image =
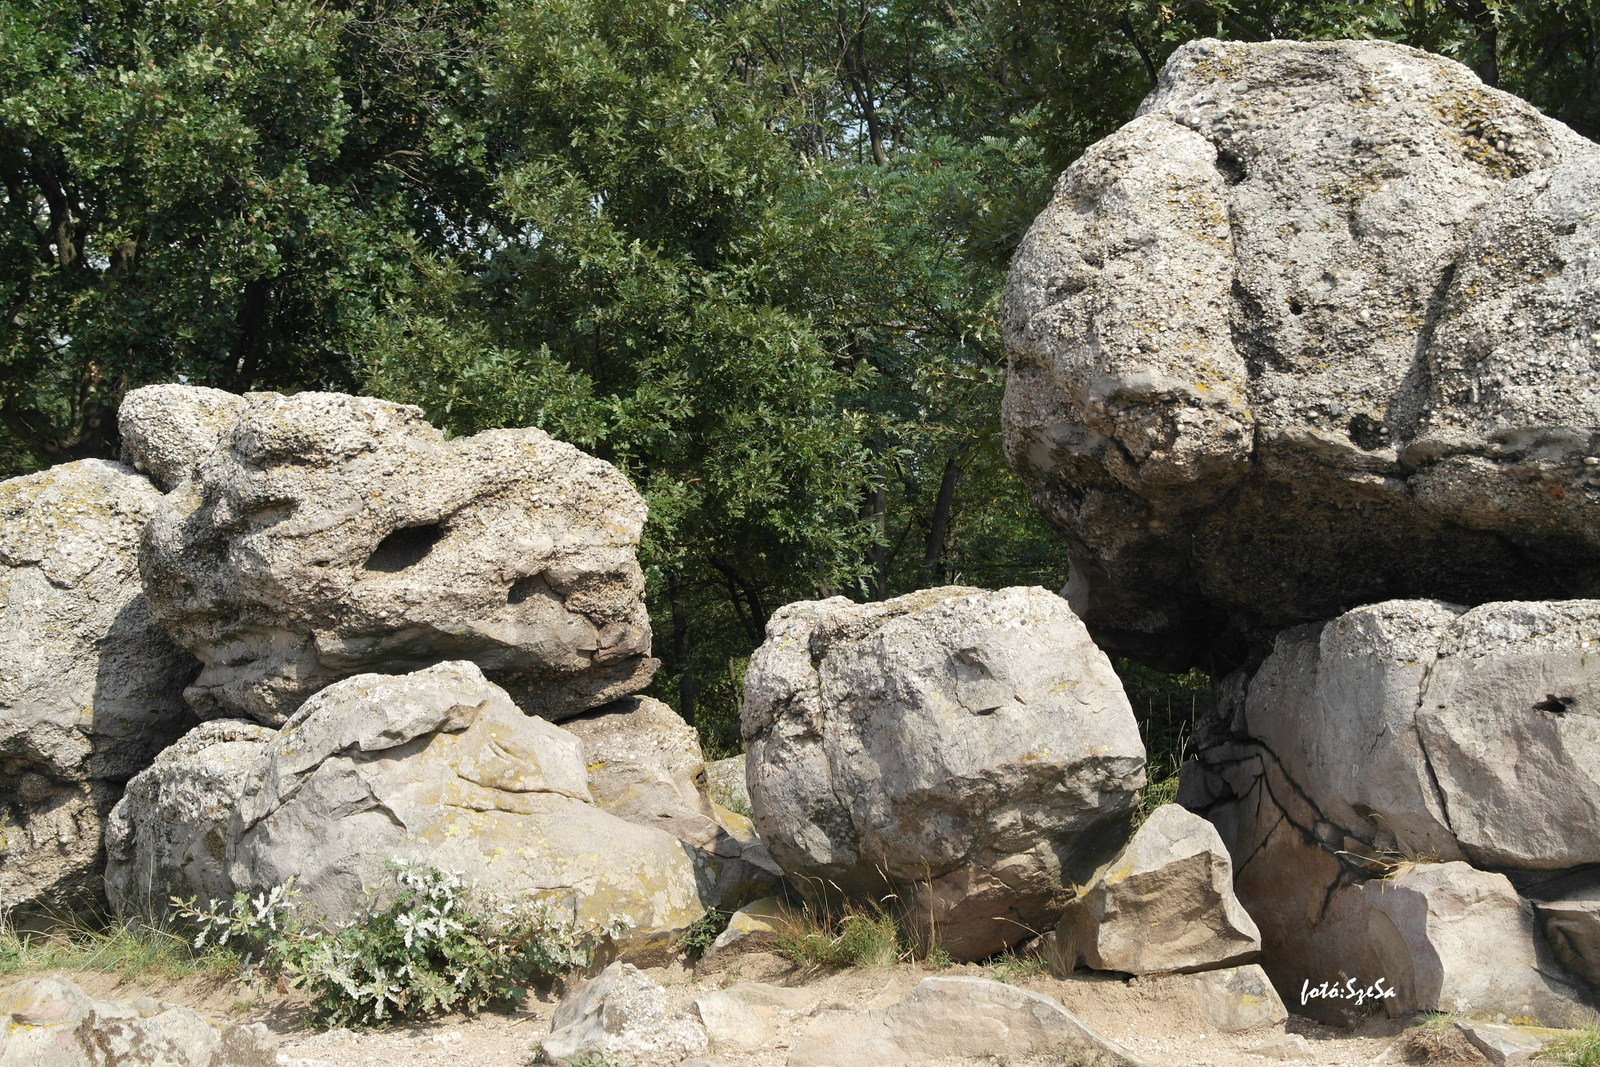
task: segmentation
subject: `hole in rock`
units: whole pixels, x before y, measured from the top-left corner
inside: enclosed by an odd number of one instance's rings
[[[1546,699],[1533,705],[1535,710],[1543,711],[1556,714],[1561,714],[1572,708],[1576,702],[1572,696],[1557,696],[1553,694],[1546,694]]]
[[[398,529],[384,538],[374,550],[364,565],[364,570],[392,573],[404,570],[415,565],[423,560],[442,536],[444,531],[438,523]]]
[[[1304,306],[1299,300],[1291,299],[1288,306],[1291,314],[1298,316],[1302,314],[1304,310]]]
[[[1218,149],[1216,167],[1228,185],[1237,185],[1246,179],[1247,173],[1242,159],[1234,153],[1225,149]]]
[[[519,604],[525,601],[543,589],[546,585],[538,574],[520,579],[512,585],[507,594],[507,603],[512,604]]]
[[[1360,448],[1367,451],[1382,449],[1387,443],[1387,436],[1383,422],[1365,413],[1360,413],[1351,418],[1348,425],[1348,436]]]

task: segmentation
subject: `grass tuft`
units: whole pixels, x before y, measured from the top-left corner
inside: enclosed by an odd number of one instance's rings
[[[0,921],[0,975],[23,975],[58,970],[98,972],[115,975],[123,979],[157,978],[176,981],[191,977],[234,978],[243,970],[243,959],[231,950],[215,948],[195,949],[184,935],[159,925],[109,919],[96,923],[81,918],[66,920],[46,932],[22,932]]]
[[[898,929],[892,917],[880,907],[853,904],[846,904],[840,913],[818,912],[807,906],[778,934],[778,953],[801,966],[844,966],[883,967],[911,957],[911,953],[902,945]]]
[[[1600,1067],[1600,1021],[1581,1027],[1571,1035],[1560,1038],[1545,1048],[1541,1058],[1564,1067]]]

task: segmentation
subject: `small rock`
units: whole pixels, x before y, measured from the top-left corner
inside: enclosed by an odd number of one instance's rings
[[[710,964],[713,960],[724,961],[749,952],[768,951],[776,945],[793,918],[785,904],[778,897],[764,897],[748,904],[733,913],[726,928],[716,939],[702,960],[702,965]]]
[[[1246,1049],[1247,1054],[1274,1060],[1308,1060],[1315,1058],[1315,1050],[1303,1036],[1296,1034],[1290,1034],[1282,1038]]]
[[[263,1024],[216,1024],[185,1007],[147,999],[121,1002],[94,1000],[75,984],[62,978],[24,980],[0,991],[0,1067],[276,1067],[276,1044]]]
[[[1192,971],[1240,964],[1255,955],[1260,947],[1259,931],[1234,895],[1232,862],[1217,831],[1208,821],[1173,803],[1155,810],[1124,849],[1067,908],[1057,928],[1052,963],[1058,973],[1069,974],[1081,959],[1092,969],[1137,974]]]
[[[739,1049],[752,1049],[762,1045],[774,1038],[775,1030],[770,1015],[770,1008],[765,1015],[741,999],[722,991],[715,991],[694,1000],[694,1012],[701,1022],[713,1047]]]
[[[792,1013],[806,1013],[818,1004],[816,993],[804,988],[779,986],[755,982],[736,984],[723,991],[751,1007],[776,1009]]]
[[[713,801],[725,808],[747,817],[752,814],[751,802],[746,780],[746,760],[744,754],[706,763],[708,787]]]
[[[1258,1026],[1280,1024],[1287,1020],[1288,1012],[1264,970],[1257,963],[1244,966],[1196,973],[1190,976],[1190,984],[1204,1017],[1217,1030],[1230,1033],[1248,1030]]]
[[[957,977],[924,979],[909,996],[885,1008],[858,1012],[826,1011],[809,1023],[791,1050],[787,1067],[883,1067],[960,1057],[1029,1055],[1045,1048],[1054,1053],[1138,1067],[1143,1063],[1081,1023],[1059,1003],[1045,996],[987,979]]]
[[[629,963],[615,962],[606,967],[597,977],[581,984],[558,1005],[552,1020],[552,1032],[540,1045],[540,1057],[544,1063],[554,1064],[584,1056],[601,1056],[642,1065],[669,1065],[706,1051],[707,1033],[697,1020],[669,1014],[666,991]]]
[[[1520,1067],[1534,1063],[1547,1044],[1559,1035],[1559,1031],[1542,1028],[1495,1024],[1462,1019],[1455,1022],[1456,1027],[1493,1067]]]

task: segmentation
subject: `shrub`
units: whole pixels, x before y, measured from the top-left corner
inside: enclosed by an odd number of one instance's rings
[[[174,901],[183,917],[199,925],[194,947],[240,943],[258,953],[260,969],[307,994],[313,1018],[329,1025],[368,1025],[510,1003],[537,980],[588,964],[595,938],[620,933],[620,926],[585,935],[555,920],[548,907],[471,892],[456,873],[397,862],[391,864],[399,890],[392,904],[331,928],[300,915],[293,881],[252,898],[240,892],[225,910],[200,910],[192,902]]]
[[[692,959],[698,959],[706,953],[715,941],[728,927],[732,914],[712,908],[707,910],[702,917],[694,922],[678,940],[677,944],[679,949]]]

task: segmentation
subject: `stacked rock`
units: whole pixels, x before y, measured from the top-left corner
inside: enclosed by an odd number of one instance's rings
[[[1600,573],[1600,222],[1600,148],[1449,60],[1382,42],[1239,44],[1200,40],[1176,51],[1135,119],[1071,165],[1016,254],[1004,299],[1004,326],[1011,357],[1004,416],[1008,454],[1073,552],[1067,596],[1101,645],[1173,670],[1199,664],[1223,679],[1215,712],[1194,736],[1178,800],[1210,819],[1233,861],[1238,898],[1260,929],[1264,968],[1300,1011],[1332,1019],[1383,1008],[1531,1017],[1559,1026],[1584,1013],[1600,970],[1600,838],[1600,600]],[[1079,922],[1069,951],[1106,959],[1105,934],[1086,938]]]

